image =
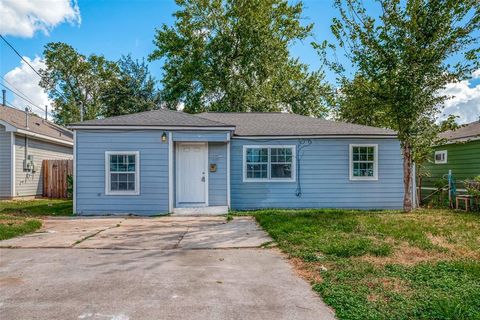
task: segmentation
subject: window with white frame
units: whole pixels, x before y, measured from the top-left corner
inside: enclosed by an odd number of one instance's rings
[[[244,181],[251,182],[278,181],[295,181],[295,146],[244,146]]]
[[[435,154],[435,164],[446,164],[447,162],[447,150],[442,150],[440,151],[436,151]]]
[[[139,195],[139,151],[126,151],[122,152],[112,151],[107,151],[105,154],[106,178],[106,194],[111,195]]]
[[[378,145],[374,144],[361,144],[357,145],[353,144],[350,147],[350,180],[378,180]]]

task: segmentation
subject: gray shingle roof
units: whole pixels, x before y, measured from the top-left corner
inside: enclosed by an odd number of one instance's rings
[[[155,110],[120,116],[116,116],[103,119],[90,120],[72,124],[70,126],[92,126],[90,127],[99,126],[167,126],[190,127],[225,127],[225,124],[198,117],[182,112],[163,109]]]
[[[102,119],[90,120],[74,124],[71,127],[76,127],[117,126],[161,126],[184,127],[235,127],[234,135],[239,136],[304,136],[327,135],[355,135],[362,136],[366,135],[379,136],[392,136],[396,134],[392,130],[347,123],[326,120],[293,114],[283,113],[204,113],[193,115],[182,112],[161,109],[128,115],[119,116]]]
[[[351,135],[392,136],[396,134],[393,130],[341,122],[332,121],[300,115],[284,113],[201,113],[196,116],[199,117],[236,126],[235,135],[238,136],[305,136],[328,135]]]
[[[68,142],[73,142],[73,134],[70,130],[39,117],[33,113],[29,113],[28,123],[28,127],[26,126],[25,119],[25,112],[21,110],[15,108],[3,106],[0,105],[0,119],[12,126],[32,133],[39,134]]]
[[[441,138],[444,138],[450,141],[475,139],[480,138],[480,121],[476,121],[471,123],[470,123],[463,126],[454,131],[450,130],[442,133],[440,135]]]

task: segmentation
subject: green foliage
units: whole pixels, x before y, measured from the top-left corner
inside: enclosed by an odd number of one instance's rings
[[[72,204],[72,200],[64,200],[42,199],[37,200],[26,200],[4,201],[0,201],[0,214],[4,214],[22,216],[69,216],[73,214]]]
[[[70,200],[73,196],[73,185],[74,181],[73,179],[73,175],[67,175],[67,196]]]
[[[480,197],[480,175],[475,177],[471,180],[465,181],[465,186],[468,193],[469,194],[475,197]]]
[[[149,57],[150,60],[165,59],[162,98],[169,108],[176,109],[183,104],[185,112],[195,113],[205,111],[234,111],[238,112],[257,111],[269,112],[286,110],[292,112],[307,115],[323,116],[326,112],[325,101],[329,97],[330,88],[323,83],[323,73],[319,71],[309,73],[306,66],[290,56],[289,48],[295,41],[307,39],[312,29],[312,25],[301,26],[300,21],[303,7],[302,3],[290,4],[285,0],[175,0],[180,9],[174,13],[176,23],[172,27],[165,25],[157,29],[154,42],[157,47]]]
[[[390,128],[398,132],[398,137],[401,142],[404,156],[405,195],[404,206],[406,211],[411,210],[411,169],[413,160],[423,161],[428,153],[429,147],[438,133],[435,120],[447,97],[438,94],[447,83],[459,81],[470,76],[472,71],[480,66],[480,46],[475,33],[480,27],[480,3],[476,0],[453,1],[393,0],[378,0],[380,15],[369,15],[362,0],[336,0],[335,3],[340,12],[340,18],[334,18],[331,29],[346,57],[356,70],[352,80],[346,72],[344,66],[336,61],[326,61],[339,75],[340,90],[336,102],[337,115],[344,120]],[[316,45],[323,58],[327,57],[326,51],[334,45]]]
[[[312,286],[334,310],[338,319],[383,319],[387,320],[408,319],[480,319],[480,263],[478,259],[480,255],[480,221],[476,215],[443,210],[418,210],[407,215],[396,211],[380,211],[374,212],[338,210],[275,210],[248,211],[289,256],[302,259],[306,274],[313,274]],[[404,263],[416,255],[419,261],[415,263]],[[432,239],[443,239],[447,245],[441,246]],[[381,263],[370,262],[372,259],[386,259]],[[404,251],[406,247],[411,251]]]
[[[72,47],[64,43],[59,42],[46,44],[44,52],[46,68],[40,71],[42,79],[39,85],[48,92],[49,96],[54,102],[54,119],[56,123],[64,125],[79,121],[126,114],[150,110],[157,108],[160,102],[160,97],[155,87],[156,83],[144,61],[133,60],[130,55],[124,56],[117,62],[109,61],[102,56],[93,54],[87,57],[79,53]]]
[[[29,219],[18,217],[0,214],[0,240],[4,240],[25,234],[33,232],[41,227],[41,222],[37,220]]]
[[[110,85],[114,78],[117,71],[117,67],[113,62],[107,61],[104,57],[93,54],[87,57],[78,53],[72,46],[59,42],[54,43],[49,43],[45,46],[44,53],[46,68],[39,71],[42,76],[40,86],[46,90],[49,96],[53,101],[54,108],[53,112],[55,122],[59,124],[65,125],[82,120],[96,119],[104,114],[104,105],[102,99],[103,90]]]
[[[123,56],[116,62],[119,69],[117,77],[111,83],[104,91],[102,97],[103,101],[106,106],[104,116],[107,117],[146,111],[152,110],[158,108],[160,101],[160,96],[156,89],[156,81],[151,75],[147,65],[144,60],[133,60],[131,55]]]

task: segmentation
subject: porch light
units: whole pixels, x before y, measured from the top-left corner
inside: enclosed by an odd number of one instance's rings
[[[161,140],[164,144],[167,140],[167,136],[166,132],[163,132],[162,137],[161,135]]]

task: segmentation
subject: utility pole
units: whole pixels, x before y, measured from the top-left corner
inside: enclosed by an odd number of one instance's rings
[[[48,105],[45,105],[45,120],[48,120]]]
[[[6,90],[4,89],[2,89],[2,100],[3,106],[6,106]]]

